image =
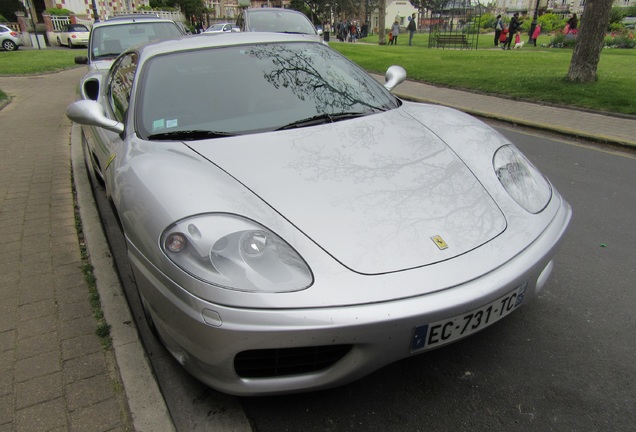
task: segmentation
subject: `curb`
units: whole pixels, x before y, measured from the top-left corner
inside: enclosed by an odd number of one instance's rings
[[[71,160],[78,205],[88,252],[93,267],[104,316],[111,328],[111,334],[116,361],[123,384],[135,431],[144,432],[176,432],[175,428],[140,339],[124,293],[118,278],[109,247],[102,229],[101,222],[89,184],[83,149],[80,139],[81,130],[79,125],[73,123],[71,131]],[[87,181],[77,181],[81,178]]]

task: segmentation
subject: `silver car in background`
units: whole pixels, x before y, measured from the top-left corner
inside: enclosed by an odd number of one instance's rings
[[[250,32],[272,32],[292,34],[304,34],[314,36],[319,40],[322,33],[318,31],[306,15],[301,12],[295,10],[272,7],[262,8],[250,8],[244,9],[237,19],[237,25],[241,31]]]
[[[20,34],[9,27],[4,25],[0,25],[0,46],[6,51],[14,51],[24,44]]]
[[[116,57],[124,51],[133,46],[149,42],[180,37],[184,35],[182,28],[173,21],[152,15],[135,14],[135,15],[116,16],[104,21],[95,23],[90,34],[87,56],[75,56],[75,64],[87,64],[90,69],[104,70],[109,68]]]
[[[328,388],[354,381],[394,361],[442,347],[496,323],[536,297],[546,283],[553,267],[553,258],[571,219],[571,208],[550,183],[507,138],[475,118],[447,107],[402,101],[389,91],[405,79],[404,68],[390,66],[384,87],[356,65],[318,41],[299,35],[243,32],[154,43],[128,50],[106,71],[88,74],[80,85],[83,99],[69,106],[67,116],[83,126],[84,145],[120,219],[138,289],[149,322],[172,355],[197,378],[217,390],[236,395],[270,395]]]

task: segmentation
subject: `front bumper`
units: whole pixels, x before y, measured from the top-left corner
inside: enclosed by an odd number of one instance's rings
[[[192,374],[207,385],[226,393],[238,395],[257,395],[280,394],[328,388],[354,381],[388,364],[426,350],[413,351],[412,342],[415,329],[423,325],[454,317],[488,304],[520,286],[525,286],[524,304],[542,289],[552,269],[552,259],[570,221],[572,209],[563,201],[548,227],[532,244],[514,258],[493,271],[457,286],[424,295],[377,303],[334,307],[291,309],[263,309],[230,307],[205,301],[192,295],[177,285],[154,266],[129,242],[129,254],[139,291],[146,302],[162,340],[174,357]],[[260,376],[243,372],[237,365],[254,353],[265,354],[279,353],[283,356],[301,349],[301,357],[311,356],[311,349],[318,347],[316,369],[308,370],[281,369],[282,373],[265,373]],[[278,359],[256,356],[257,361],[274,362]],[[327,348],[333,348],[329,359],[321,357]],[[416,271],[413,280],[418,280]]]

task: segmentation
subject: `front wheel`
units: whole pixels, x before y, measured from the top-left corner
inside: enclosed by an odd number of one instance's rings
[[[6,40],[2,42],[2,47],[7,51],[14,51],[18,49],[17,45],[12,41],[10,40]]]

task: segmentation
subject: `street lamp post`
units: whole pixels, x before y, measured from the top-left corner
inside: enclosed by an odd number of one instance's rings
[[[97,7],[96,0],[92,0],[92,2],[91,2],[94,18],[94,22],[99,22],[99,16]]]
[[[529,45],[532,41],[532,36],[537,25],[539,4],[540,0],[537,0],[536,2],[534,11],[533,20],[531,23],[529,31],[529,39],[528,43]]]

